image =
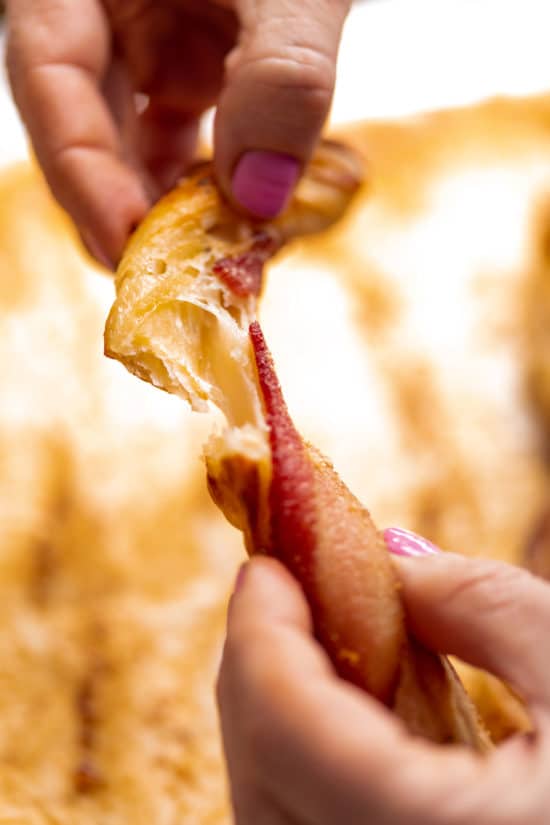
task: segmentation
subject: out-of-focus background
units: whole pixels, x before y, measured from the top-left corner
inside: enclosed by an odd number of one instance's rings
[[[333,116],[336,122],[370,118],[392,118],[440,108],[467,104],[499,94],[522,95],[546,91],[550,86],[550,64],[547,40],[550,11],[545,0],[389,0],[363,0],[355,3],[346,26],[341,52],[338,87],[335,98]],[[0,163],[25,156],[23,133],[2,85],[1,105],[2,133],[0,144]]]
[[[547,263],[550,205],[550,60],[547,47],[550,11],[546,0],[368,0],[354,7],[344,35],[332,121],[369,159],[365,184],[347,218],[334,231],[294,247],[271,267],[261,315],[289,404],[300,429],[329,456],[381,526],[397,523],[420,531],[449,549],[525,562],[533,559],[533,537],[548,520],[548,381],[546,366],[548,311]],[[133,378],[102,356],[102,327],[114,293],[111,280],[84,255],[65,216],[53,204],[29,154],[4,82],[0,89],[0,751],[0,823],[215,825],[229,821],[211,691],[222,641],[226,600],[242,550],[240,539],[215,510],[206,495],[200,452],[213,422]]]

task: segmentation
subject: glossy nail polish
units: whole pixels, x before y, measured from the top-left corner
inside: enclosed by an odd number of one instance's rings
[[[233,196],[238,203],[247,210],[258,217],[268,219],[274,218],[284,209],[298,179],[300,171],[300,164],[296,159],[288,155],[264,151],[249,151],[242,156],[238,163],[233,176],[232,185]]]
[[[394,555],[408,557],[414,557],[431,556],[439,554],[441,551],[438,547],[426,539],[410,531],[400,528],[389,528],[384,531],[383,536],[389,551]]]

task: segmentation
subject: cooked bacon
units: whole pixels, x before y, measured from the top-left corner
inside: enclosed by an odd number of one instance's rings
[[[276,251],[280,244],[274,237],[265,232],[257,236],[251,247],[243,253],[233,257],[225,257],[219,260],[213,265],[212,270],[231,290],[235,294],[241,297],[253,296],[257,297],[261,294],[263,269],[266,262]]]
[[[389,702],[398,679],[401,651],[405,642],[405,624],[394,571],[387,550],[367,511],[345,486],[330,465],[302,440],[290,418],[266,343],[258,322],[249,327],[270,436],[272,475],[269,493],[269,508],[271,516],[271,544],[268,551],[282,561],[301,583],[312,611],[316,633],[341,675],[385,701]]]

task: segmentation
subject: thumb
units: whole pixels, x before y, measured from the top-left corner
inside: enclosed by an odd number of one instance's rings
[[[330,108],[334,88],[336,60],[342,28],[351,0],[242,0],[238,3],[241,25],[241,38],[227,59],[225,85],[219,100],[215,124],[215,154],[218,177],[224,191],[238,206],[261,218],[272,218],[281,212],[289,198],[303,166],[311,155]]]
[[[402,586],[402,593],[411,632],[430,649],[454,655],[475,666],[488,670],[508,682],[532,705],[548,705],[550,701],[550,662],[546,654],[550,624],[550,586],[525,571],[507,564],[481,559],[472,559],[449,553],[440,554],[431,553],[424,558],[395,558]]]

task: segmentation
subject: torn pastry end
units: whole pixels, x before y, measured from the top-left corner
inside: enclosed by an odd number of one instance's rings
[[[105,333],[105,354],[122,362],[132,373],[162,389],[186,399],[196,411],[206,410],[210,401],[223,412],[230,426],[264,426],[248,326],[255,320],[264,264],[290,239],[327,228],[344,214],[363,179],[362,164],[354,151],[333,141],[322,141],[299,184],[288,208],[277,220],[260,224],[234,212],[223,200],[216,185],[212,163],[202,164],[154,207],[129,242],[116,276],[117,297],[108,318]]]

